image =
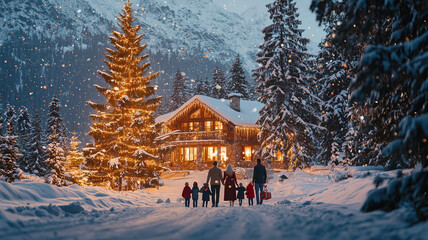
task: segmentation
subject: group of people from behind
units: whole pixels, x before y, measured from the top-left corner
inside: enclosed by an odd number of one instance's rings
[[[238,199],[239,201],[239,205],[242,206],[242,202],[246,193],[249,205],[253,205],[253,200],[255,196],[258,205],[263,203],[259,193],[263,192],[263,187],[267,179],[266,168],[261,164],[261,160],[257,158],[257,164],[254,168],[253,177],[252,181],[245,188],[241,182],[238,186],[236,175],[231,164],[228,164],[226,169],[222,175],[221,169],[217,167],[217,162],[213,161],[213,167],[209,170],[206,183],[205,182],[200,190],[196,181],[194,182],[192,190],[187,182],[186,183],[182,195],[185,200],[185,206],[190,207],[190,197],[193,201],[193,207],[197,207],[197,203],[199,198],[199,193],[202,193],[203,206],[207,207],[211,194],[212,207],[218,207],[220,188],[221,184],[225,185],[224,196],[224,200],[230,202],[230,206],[234,206],[234,202]],[[211,186],[211,191],[209,187],[209,182]]]

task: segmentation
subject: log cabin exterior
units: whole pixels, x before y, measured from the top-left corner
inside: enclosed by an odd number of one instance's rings
[[[189,100],[178,109],[170,113],[157,117],[156,122],[162,124],[162,136],[158,137],[164,141],[160,146],[163,152],[161,162],[167,167],[174,169],[204,169],[212,167],[212,162],[217,160],[221,167],[225,167],[229,162],[235,167],[254,167],[257,157],[255,154],[260,147],[257,138],[260,128],[255,124],[259,116],[259,110],[264,106],[260,102],[241,100],[241,94],[229,94],[229,100],[221,99],[217,99],[200,95],[195,96]]]

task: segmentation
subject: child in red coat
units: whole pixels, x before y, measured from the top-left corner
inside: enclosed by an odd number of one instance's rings
[[[185,200],[185,207],[189,207],[190,205],[190,200],[192,191],[190,187],[189,188],[189,184],[187,181],[185,184],[184,190],[183,188],[182,196]]]
[[[248,202],[250,206],[253,205],[253,199],[255,198],[254,187],[252,183],[250,182],[247,186],[246,190],[246,194],[248,199]]]

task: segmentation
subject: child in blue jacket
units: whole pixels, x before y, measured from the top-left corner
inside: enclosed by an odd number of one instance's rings
[[[197,182],[194,182],[192,190],[192,197],[193,203],[193,207],[197,207],[198,197],[199,191],[200,193]]]
[[[201,189],[200,191],[202,192],[203,208],[204,206],[207,207],[208,205],[209,200],[210,202],[210,195],[212,195],[212,194],[207,183],[202,184],[204,185]]]

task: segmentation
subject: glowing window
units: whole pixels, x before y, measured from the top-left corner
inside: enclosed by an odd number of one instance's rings
[[[217,159],[217,148],[215,147],[207,147],[206,150],[206,157],[207,161],[216,161]]]
[[[252,155],[251,146],[245,146],[244,149],[244,157],[245,161],[251,161],[252,159]]]
[[[223,124],[221,122],[217,121],[215,121],[215,124],[214,129],[217,130],[222,130],[223,128]]]
[[[205,131],[212,131],[212,122],[210,121],[205,121],[205,126],[204,124]]]
[[[195,161],[197,157],[197,147],[185,147],[187,148],[183,148],[182,147],[181,152],[184,157],[184,160],[187,161]]]
[[[225,161],[229,158],[227,158],[227,154],[226,149],[228,148],[224,147],[221,147],[221,161]]]

